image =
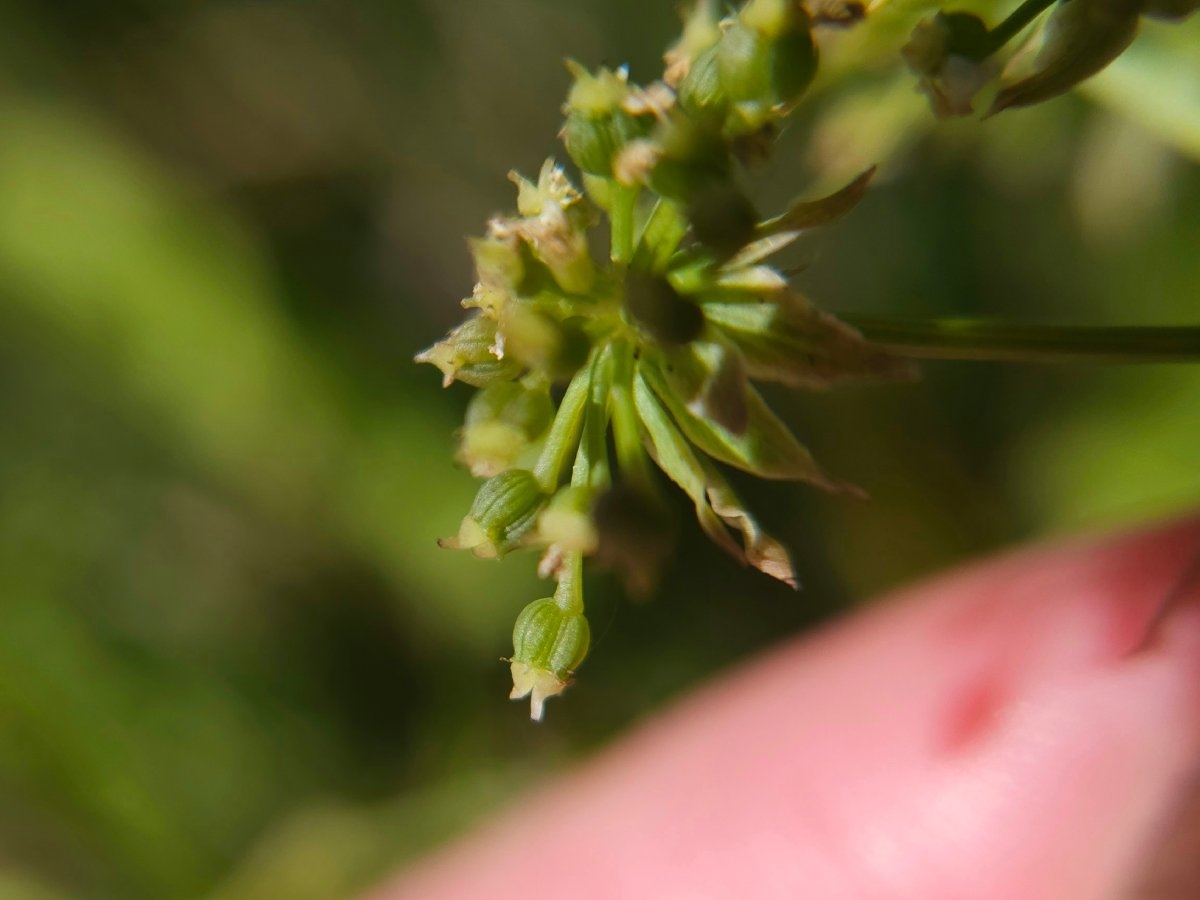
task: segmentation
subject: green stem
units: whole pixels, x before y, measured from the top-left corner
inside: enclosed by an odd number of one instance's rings
[[[940,320],[913,322],[846,317],[869,340],[901,356],[928,359],[1049,363],[1090,362],[1125,363],[1200,362],[1200,326],[1156,327],[1081,327],[1014,325],[962,320]]]
[[[609,420],[609,399],[612,383],[612,347],[606,347],[596,358],[590,368],[589,391],[584,417],[583,428],[572,472],[571,486],[596,488],[608,485],[610,477],[607,448],[607,431]]]
[[[987,38],[988,50],[987,55],[991,55],[1002,47],[1055,2],[1057,0],[1027,0],[997,26],[989,31]]]
[[[554,595],[554,600],[557,606],[568,613],[582,613],[584,608],[583,599],[583,556],[579,553],[571,553],[565,559],[560,570],[559,579]]]
[[[661,197],[655,204],[637,240],[631,267],[645,272],[660,273],[665,271],[672,255],[687,232],[688,222],[676,203]]]
[[[541,453],[532,471],[545,492],[552,493],[557,489],[567,459],[576,449],[586,402],[589,394],[591,365],[587,365],[574,375],[560,403]]]
[[[645,488],[653,484],[641,438],[638,415],[635,406],[633,392],[634,362],[633,358],[634,348],[629,342],[623,341],[614,346],[613,375],[611,397],[612,407],[611,411],[614,445],[621,477],[625,481]]]
[[[612,262],[621,265],[626,265],[631,261],[634,249],[635,215],[636,205],[639,189],[636,185],[624,185],[614,182],[610,211],[611,225],[611,242],[610,255]]]

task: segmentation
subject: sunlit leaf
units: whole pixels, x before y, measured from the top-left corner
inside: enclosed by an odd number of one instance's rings
[[[735,557],[741,558],[740,549],[718,516],[714,513],[707,499],[707,481],[699,459],[648,385],[640,373],[635,379],[634,398],[640,421],[645,429],[649,448],[658,467],[694,501],[699,524],[714,542]]]
[[[807,449],[802,446],[751,386],[746,389],[747,424],[742,434],[735,434],[716,423],[697,416],[689,407],[690,401],[701,396],[709,368],[697,355],[693,347],[672,355],[671,361],[641,359],[638,369],[690,441],[714,459],[764,478],[782,480],[802,480],[833,488],[835,484],[825,477]]]
[[[797,232],[830,224],[851,211],[861,200],[875,172],[876,167],[872,166],[839,191],[821,199],[809,201],[795,201],[783,215],[761,222],[755,231],[761,236],[772,235],[789,232]]]
[[[705,345],[707,370],[700,393],[690,400],[689,407],[698,417],[712,421],[736,436],[744,433],[748,423],[747,391],[748,385],[746,364],[741,354],[732,348],[716,344]]]
[[[743,538],[746,563],[796,589],[799,585],[788,552],[781,542],[765,532],[745,507],[725,480],[716,472],[711,464],[705,464],[705,471],[709,479],[708,499],[713,509],[726,524],[740,531]]]
[[[695,454],[643,377],[636,378],[634,393],[639,416],[645,428],[651,451],[658,465],[694,502],[698,521],[708,536],[723,549],[741,561],[796,588],[797,583],[788,553],[781,543],[764,532],[713,465]],[[730,527],[742,535],[742,546],[738,545],[731,536]]]

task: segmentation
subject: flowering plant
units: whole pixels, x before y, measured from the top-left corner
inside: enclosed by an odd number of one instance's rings
[[[441,543],[490,559],[527,547],[540,551],[539,573],[558,582],[554,595],[531,602],[517,617],[512,658],[513,698],[531,696],[533,718],[541,718],[545,700],[562,692],[589,649],[582,591],[583,560],[588,557],[614,570],[633,594],[651,591],[668,547],[654,466],[686,493],[704,532],[732,557],[794,587],[797,581],[786,547],[762,528],[721,471],[726,465],[765,479],[801,480],[832,491],[857,491],[826,473],[761,397],[756,381],[820,391],[849,380],[912,378],[911,355],[1017,356],[1046,352],[1045,334],[931,324],[915,328],[868,322],[858,329],[823,311],[794,289],[769,259],[806,232],[834,222],[854,208],[872,180],[870,169],[830,197],[800,199],[765,216],[747,199],[741,170],[766,161],[780,129],[811,83],[819,66],[813,27],[858,21],[864,9],[842,3],[810,6],[795,0],[751,0],[723,20],[710,0],[700,0],[686,11],[682,37],[666,52],[663,79],[641,87],[623,69],[590,71],[574,62],[561,137],[579,178],[549,159],[534,181],[514,173],[517,214],[492,219],[484,236],[470,242],[478,280],[465,305],[471,317],[416,358],[440,368],[447,386],[457,380],[476,387],[459,440],[458,459],[484,481],[457,534]],[[991,111],[1045,100],[1094,72],[1124,48],[1139,14],[1162,13],[1163,0],[1061,0],[1035,71],[999,90]],[[973,96],[998,74],[993,54],[1050,4],[1032,0],[995,30],[964,14],[941,14],[919,25],[904,53],[939,115],[967,113]],[[1130,350],[1195,356],[1195,333],[1168,329],[1159,334],[1072,333],[1062,349],[1119,356]],[[1167,0],[1176,15],[1195,9],[1192,0]]]

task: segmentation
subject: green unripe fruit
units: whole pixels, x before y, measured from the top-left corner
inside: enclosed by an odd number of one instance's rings
[[[468,405],[465,418],[467,427],[500,421],[519,429],[527,438],[531,439],[541,434],[549,424],[553,415],[553,404],[547,391],[530,389],[517,382],[508,382],[489,386],[475,394]]]
[[[604,177],[611,177],[613,160],[620,149],[633,140],[647,135],[653,127],[653,117],[648,115],[632,115],[622,106],[632,92],[623,69],[615,72],[603,68],[594,75],[575,63],[568,63],[575,80],[565,107],[566,119],[561,135],[570,157],[583,172]]]
[[[619,110],[598,117],[576,112],[569,113],[563,131],[563,139],[570,157],[583,172],[606,177],[611,176],[613,160],[621,149],[633,140],[647,136],[653,128],[653,119],[648,116],[634,116]]]
[[[773,44],[757,31],[738,22],[726,29],[716,49],[716,66],[721,86],[733,102],[762,101],[772,95],[771,80],[773,57]]]
[[[723,117],[729,101],[720,77],[718,57],[718,45],[714,45],[700,54],[692,63],[686,76],[677,89],[678,102],[689,115],[696,117],[710,117],[719,121]]]
[[[589,649],[590,629],[586,619],[580,611],[568,611],[559,606],[553,598],[543,598],[528,605],[519,615],[513,630],[514,650],[511,665],[513,687],[510,697],[516,699],[531,695],[531,717],[538,721],[543,717],[545,699],[559,694],[569,685],[572,672],[582,663]]]
[[[552,673],[563,680],[581,664],[589,649],[590,631],[587,620],[582,614],[565,611],[550,597],[532,602],[520,613],[514,626],[513,637],[514,650],[512,660]]]
[[[423,351],[414,358],[416,362],[433,364],[441,370],[444,376],[443,383],[447,386],[457,379],[478,388],[497,382],[511,380],[521,372],[520,362],[508,356],[500,356],[495,352],[497,333],[495,321],[486,315],[475,315],[454,329],[446,338]]]
[[[515,547],[526,534],[535,526],[538,514],[548,499],[532,472],[521,469],[510,469],[489,479],[481,485],[468,515],[463,521],[457,536],[440,542],[443,547],[454,549],[469,549],[481,558],[495,558],[503,555]]]
[[[733,137],[755,131],[770,124],[799,99],[816,74],[817,52],[811,36],[809,18],[800,5],[789,0],[767,0],[748,4],[737,19],[725,29],[715,49],[716,66],[721,89],[734,107],[726,119],[724,132]]]
[[[620,145],[614,135],[610,118],[606,116],[598,117],[579,112],[569,112],[562,133],[563,140],[570,158],[583,172],[603,176],[611,175],[612,160]]]

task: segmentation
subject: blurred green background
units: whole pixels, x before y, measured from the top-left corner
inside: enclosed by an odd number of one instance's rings
[[[921,383],[772,398],[833,473],[865,486],[871,502],[738,482],[794,553],[806,589],[797,594],[710,551],[680,500],[680,547],[658,597],[633,606],[603,576],[588,587],[595,646],[579,682],[537,728],[505,696],[511,619],[541,588],[526,554],[489,564],[437,550],[435,537],[454,533],[475,486],[452,462],[453,434],[469,392],[410,360],[458,319],[472,279],[463,238],[514,201],[507,169],[533,173],[556,145],[567,54],[589,64],[630,62],[634,79],[650,80],[677,26],[672,3],[631,0],[6,0],[0,4],[0,900],[75,898],[333,899],[368,883],[646,717],[706,676],[885,588],[1020,540],[1164,515],[1200,503],[1200,368],[932,364]],[[985,122],[935,123],[895,54],[925,3],[896,2],[855,31],[830,35],[825,74],[754,191],[766,212],[880,162],[881,180],[850,219],[799,250],[797,284],[831,310],[904,316],[967,316],[1079,324],[1198,323],[1200,314],[1200,23],[1149,27],[1125,58],[1075,96]]]

